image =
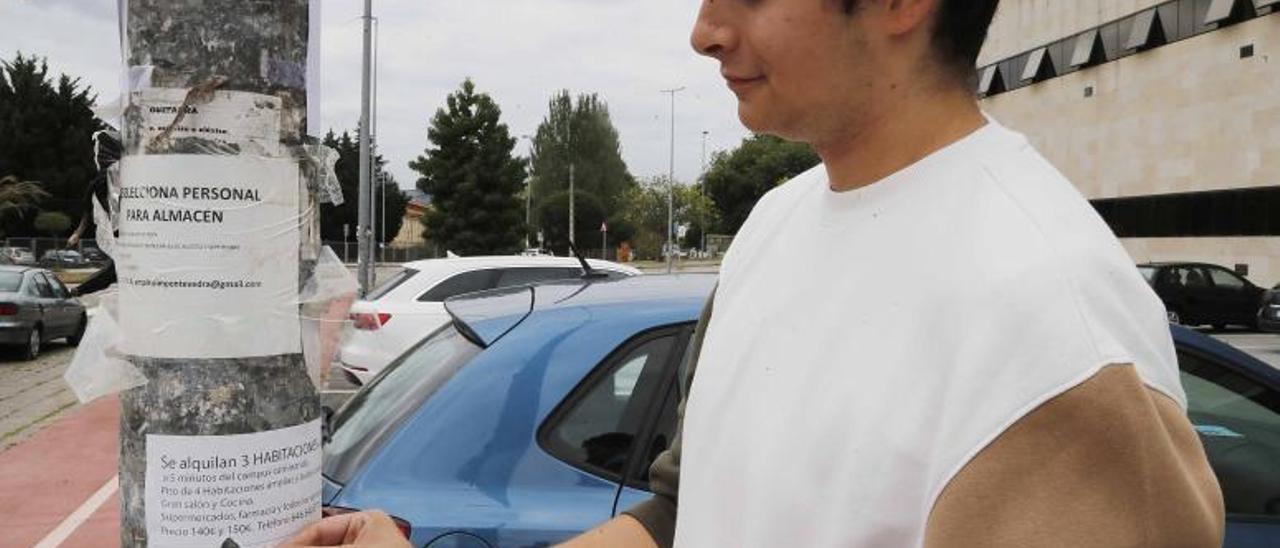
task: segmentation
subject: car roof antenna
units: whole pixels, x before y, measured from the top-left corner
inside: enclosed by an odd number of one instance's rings
[[[583,270],[583,274],[582,278],[587,279],[594,279],[607,278],[607,274],[595,271],[574,245],[572,241],[568,243],[570,251],[579,261]]]

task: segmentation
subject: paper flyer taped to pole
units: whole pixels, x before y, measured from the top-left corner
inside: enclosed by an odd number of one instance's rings
[[[304,525],[320,517],[321,422],[317,420],[294,427],[258,433],[221,436],[182,436],[148,435],[146,485],[148,542],[152,545],[179,548],[199,548],[221,546],[270,546],[286,540]]]
[[[234,358],[298,353],[301,349],[297,304],[299,231],[297,225],[298,197],[296,185],[280,184],[300,177],[296,160],[250,156],[160,155],[127,157],[122,160],[121,223],[116,260],[120,282],[120,322],[124,334],[124,351],[131,355],[164,358]]]

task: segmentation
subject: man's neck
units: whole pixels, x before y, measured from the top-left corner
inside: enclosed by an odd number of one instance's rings
[[[962,91],[926,93],[919,91],[894,99],[847,132],[838,134],[823,142],[811,144],[822,159],[828,174],[831,189],[838,192],[851,190],[871,184],[904,168],[961,139],[985,125],[986,121],[972,96]]]

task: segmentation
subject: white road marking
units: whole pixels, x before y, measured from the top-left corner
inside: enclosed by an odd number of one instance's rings
[[[34,548],[55,548],[59,546],[100,507],[119,489],[118,475],[112,478],[69,515],[51,532],[42,539]]]
[[[356,389],[344,389],[342,390],[327,390],[321,391],[321,394],[354,394],[360,390]]]

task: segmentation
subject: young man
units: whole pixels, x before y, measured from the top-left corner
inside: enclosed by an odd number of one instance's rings
[[[1068,181],[1017,134],[984,117],[972,95],[974,66],[997,0],[705,0],[692,39],[696,51],[718,60],[747,128],[811,144],[824,163],[769,193],[755,208],[723,263],[712,315],[709,305],[692,352],[697,369],[681,407],[681,435],[650,472],[655,498],[567,544],[571,546],[854,546],[859,547],[1220,546],[1224,522],[1221,494],[1189,421],[1164,310],[1107,227]]]

